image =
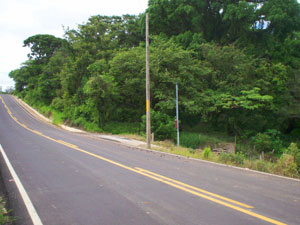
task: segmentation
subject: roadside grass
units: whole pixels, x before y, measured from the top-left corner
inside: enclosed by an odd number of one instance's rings
[[[38,106],[38,111],[39,111],[45,116],[52,120],[52,123],[56,125],[59,125],[64,123],[64,114],[60,112],[55,110],[48,106],[40,106],[39,108]]]
[[[180,155],[189,158],[196,158],[200,159],[201,157],[201,152],[199,151],[195,151],[191,149],[185,147],[179,146],[180,147],[174,146],[174,144],[170,141],[162,141],[158,142],[154,142],[153,144],[157,146],[152,147],[152,149],[159,151],[165,152],[177,155]]]
[[[7,211],[5,205],[6,207],[6,202],[3,197],[4,196],[0,196],[0,225],[7,225],[12,224],[15,220],[15,218],[9,215],[9,212]]]
[[[127,138],[136,140],[141,141],[145,141],[145,136],[140,135],[136,134],[122,134],[122,136]]]
[[[291,155],[283,154],[277,161],[271,162],[266,160],[252,159],[248,159],[244,154],[240,153],[229,153],[221,152],[219,155],[211,151],[210,147],[203,148],[205,150],[197,149],[193,149],[180,146],[178,147],[174,145],[172,141],[168,140],[169,141],[164,141],[154,142],[153,144],[160,147],[153,147],[152,149],[159,151],[165,152],[186,157],[214,162],[222,164],[244,168],[279,175],[300,179],[300,174],[295,163],[293,158]]]
[[[84,130],[91,132],[102,132],[104,131],[100,128],[99,127],[99,126],[94,123],[90,122],[84,122]]]
[[[139,134],[140,132],[140,124],[138,123],[120,122],[108,122],[103,126],[102,130],[106,133],[117,134]]]
[[[200,132],[188,132],[184,131],[180,133],[180,144],[185,147],[195,149],[199,148],[203,148],[208,147],[208,146],[212,148],[217,146],[218,144],[232,141],[227,136],[218,134],[220,135],[213,134],[213,135]]]

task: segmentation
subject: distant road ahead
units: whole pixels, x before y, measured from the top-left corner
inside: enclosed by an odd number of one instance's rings
[[[1,95],[0,108],[0,143],[33,204],[39,217],[44,225],[154,225],[158,224],[165,225],[177,224],[182,225],[215,225],[280,224],[300,224],[300,182],[296,181],[213,164],[154,152],[127,147],[114,142],[98,139],[93,135],[68,132],[38,119],[31,115],[14,97],[7,95]],[[18,190],[11,187],[9,195],[12,199],[19,198]],[[30,218],[25,216],[18,220],[19,224],[31,224]],[[14,185],[14,181],[5,180],[9,187]]]

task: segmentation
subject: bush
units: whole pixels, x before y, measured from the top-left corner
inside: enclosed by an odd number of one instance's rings
[[[176,129],[174,125],[174,119],[171,118],[171,117],[164,113],[157,111],[151,110],[151,130],[154,134],[156,139],[160,140],[169,139],[174,139],[175,133],[176,133]],[[142,117],[142,121],[141,126],[142,130],[146,130],[146,115],[143,115]]]
[[[65,100],[58,97],[57,97],[53,99],[51,105],[53,108],[57,110],[62,112],[64,109],[66,105],[67,105]]]
[[[244,155],[245,154],[240,153],[234,154],[235,153],[230,153],[228,154],[223,151],[222,151],[219,156],[219,161],[220,161],[227,164],[228,163],[233,163],[235,165],[243,165],[246,158]]]
[[[294,157],[294,162],[296,163],[298,172],[300,173],[300,150],[297,145],[296,143],[291,143],[289,147],[287,148],[289,149],[286,149],[285,153],[290,155]]]
[[[180,135],[180,145],[184,146],[185,147],[195,149],[199,147],[201,143],[201,141],[198,133],[186,132],[181,132]]]
[[[299,173],[297,167],[297,165],[294,160],[294,156],[287,154],[282,154],[282,155],[278,161],[276,166],[275,171],[276,172],[283,175],[291,177],[295,177],[295,178],[299,177]]]
[[[226,153],[223,151],[222,151],[219,156],[219,161],[225,163],[226,164],[231,161],[230,159],[230,155]]]
[[[84,127],[85,130],[92,132],[102,132],[102,130],[97,124],[90,122],[85,122]]]
[[[254,168],[253,169],[264,172],[269,172],[270,170],[270,163],[267,162],[263,160],[256,160],[254,164]]]
[[[27,90],[25,95],[24,96],[24,101],[28,104],[33,106],[37,106],[39,102],[41,102],[38,96],[39,96],[36,89],[32,89],[34,90]]]
[[[72,125],[73,125],[80,128],[84,128],[86,123],[87,123],[86,119],[82,117],[80,117],[74,120],[72,120]]]
[[[244,160],[246,159],[245,155],[241,153],[236,153],[235,155],[232,153],[230,153],[234,155],[234,159],[233,162],[237,165],[243,165],[244,164]]]
[[[279,131],[272,129],[270,129],[263,133],[259,133],[255,136],[251,138],[254,145],[255,145],[258,152],[273,152],[277,154],[281,154],[282,153],[281,151],[283,143],[280,138],[281,135]]]
[[[64,114],[61,112],[59,112],[55,110],[50,111],[52,112],[53,124],[57,125],[65,123],[64,122],[65,117]]]
[[[206,134],[200,134],[196,132],[188,132],[184,131],[180,133],[180,145],[184,146],[184,147],[196,149],[200,147],[201,148],[209,146],[211,147],[216,145],[218,143],[224,142],[218,138],[214,136],[204,135]]]
[[[138,134],[140,129],[139,125],[138,123],[120,122],[109,122],[104,125],[103,130],[105,132],[113,134]]]

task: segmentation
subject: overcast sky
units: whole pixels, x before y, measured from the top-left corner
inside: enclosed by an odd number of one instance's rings
[[[93,15],[117,15],[132,14],[137,15],[144,12],[147,7],[148,0],[62,0],[0,0],[0,73],[0,85],[3,89],[14,85],[13,81],[8,77],[8,73],[12,70],[19,68],[21,64],[27,60],[27,55],[30,49],[22,47],[25,39],[36,34],[51,34],[61,38],[63,34],[63,27],[77,28],[78,24],[86,23],[89,17]]]

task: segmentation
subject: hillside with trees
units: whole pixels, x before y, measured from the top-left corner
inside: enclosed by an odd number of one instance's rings
[[[152,129],[157,139],[175,139],[174,119],[175,115],[175,82],[179,84],[179,104],[181,127],[182,132],[192,133],[221,134],[231,140],[235,139],[240,146],[239,150],[247,155],[264,152],[273,157],[280,157],[292,142],[300,144],[300,4],[295,0],[168,0],[149,0],[148,7],[150,26],[150,54]],[[145,113],[145,13],[140,15],[108,16],[97,15],[90,17],[86,23],[80,25],[75,29],[67,29],[63,38],[38,34],[25,40],[24,47],[29,47],[31,51],[26,62],[19,68],[9,73],[15,82],[15,94],[37,108],[49,108],[52,114],[57,113],[63,123],[84,128],[91,131],[109,131],[110,127],[135,133],[144,134],[143,117]],[[295,149],[295,161],[300,171],[300,151]],[[201,147],[201,143],[196,143],[195,148]]]

